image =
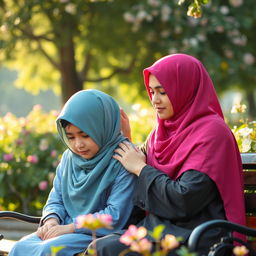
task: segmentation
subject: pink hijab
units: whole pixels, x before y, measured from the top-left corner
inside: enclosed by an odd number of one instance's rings
[[[245,216],[242,175],[242,166],[240,154],[233,134],[224,121],[222,112],[213,84],[209,75],[200,61],[191,56],[183,54],[174,54],[162,58],[149,67],[144,70],[144,79],[147,90],[150,97],[149,88],[149,75],[152,74],[157,78],[165,90],[172,104],[174,112],[174,116],[169,120],[158,120],[157,126],[150,136],[148,143],[148,152],[147,163],[152,166],[164,172],[171,178],[175,180],[183,173],[187,170],[192,169],[205,173],[215,182],[217,186],[223,201],[227,220],[244,225],[245,223]]]

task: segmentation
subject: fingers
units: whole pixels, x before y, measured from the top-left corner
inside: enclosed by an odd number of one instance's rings
[[[45,240],[49,237],[49,233],[51,233],[51,231],[54,226],[47,225],[43,225],[43,226],[38,228],[37,233],[36,231],[37,236],[43,240]]]

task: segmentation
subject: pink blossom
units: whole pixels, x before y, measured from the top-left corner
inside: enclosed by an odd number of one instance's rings
[[[42,105],[38,104],[37,104],[33,106],[33,110],[36,111],[42,110]]]
[[[96,214],[96,218],[98,218],[102,223],[103,224],[107,226],[108,226],[112,225],[113,219],[112,221],[112,216],[108,214]]]
[[[51,153],[51,157],[55,158],[57,155],[57,151],[56,150],[52,150]]]
[[[7,161],[11,161],[14,157],[15,156],[11,153],[7,154],[4,154],[3,157],[4,161],[9,162]]]
[[[22,134],[26,136],[30,134],[30,131],[25,128],[22,129]]]
[[[177,239],[174,235],[168,234],[161,240],[161,245],[163,249],[163,250],[168,251],[178,247],[179,245],[179,243]]]
[[[38,163],[39,159],[38,160],[38,156],[34,155],[30,155],[28,156],[27,157],[27,162],[34,164]]]
[[[98,214],[94,215],[92,214],[88,214],[86,215],[81,215],[76,218],[76,227],[79,228],[87,228],[91,230],[95,230],[101,228],[106,228],[111,229],[112,220],[112,216],[107,214]]]
[[[138,241],[133,241],[130,247],[131,250],[139,253],[143,255],[149,255],[150,252],[152,247],[152,244],[148,239],[144,238]]]
[[[23,139],[17,139],[16,142],[17,145],[22,145],[24,143]]]
[[[147,231],[146,228],[142,227],[137,228],[135,225],[130,225],[128,229],[120,238],[120,242],[123,243],[128,246],[134,241],[137,241],[143,238],[147,235]]]
[[[41,181],[39,184],[39,189],[42,191],[46,190],[48,186],[48,182],[46,181]]]
[[[53,116],[58,117],[60,112],[56,110],[52,110],[51,113]]]

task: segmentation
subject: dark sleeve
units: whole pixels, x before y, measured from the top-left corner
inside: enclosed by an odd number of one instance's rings
[[[174,220],[190,218],[196,215],[218,196],[218,191],[214,182],[205,174],[195,170],[189,170],[183,173],[181,177],[176,181],[172,180],[164,173],[148,165],[143,168],[138,180],[135,196],[135,204],[149,212],[160,217]]]

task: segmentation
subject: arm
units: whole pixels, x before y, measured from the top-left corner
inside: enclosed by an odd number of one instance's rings
[[[49,195],[46,203],[43,209],[43,213],[42,220],[43,224],[48,218],[50,218],[54,217],[58,219],[60,224],[64,224],[64,220],[67,215],[67,213],[63,203],[61,191],[61,179],[63,171],[63,157],[62,159],[56,170],[56,175],[53,182],[53,187]]]
[[[97,235],[101,236],[123,229],[129,218],[133,208],[133,198],[136,181],[136,176],[129,173],[122,167],[110,190],[109,195],[105,204],[105,207],[101,210],[92,214],[108,214],[112,216],[113,222],[112,226],[114,228],[110,230],[106,229],[101,229],[97,230]],[[91,234],[91,231],[86,229],[76,229],[76,232],[82,233],[86,233]]]
[[[127,115],[123,109],[121,107],[120,109],[120,118],[121,126],[121,130],[123,134],[123,136],[127,137],[130,141],[132,140],[131,135],[131,131],[130,126],[129,119]]]
[[[138,185],[135,194],[135,199],[138,205],[151,213],[164,218],[175,220],[190,218],[196,215],[212,201],[219,194],[215,184],[206,174],[193,170],[188,170],[176,181],[170,179],[167,175],[156,169],[148,165],[142,170],[138,179]]]
[[[63,234],[70,233],[74,232],[75,228],[73,223],[66,225],[59,225],[64,223],[65,216],[67,215],[62,199],[61,192],[61,185],[62,169],[63,159],[57,168],[55,179],[54,177],[53,187],[49,195],[45,206],[43,210],[43,215],[40,226],[37,231],[37,235],[43,240],[49,239]]]

